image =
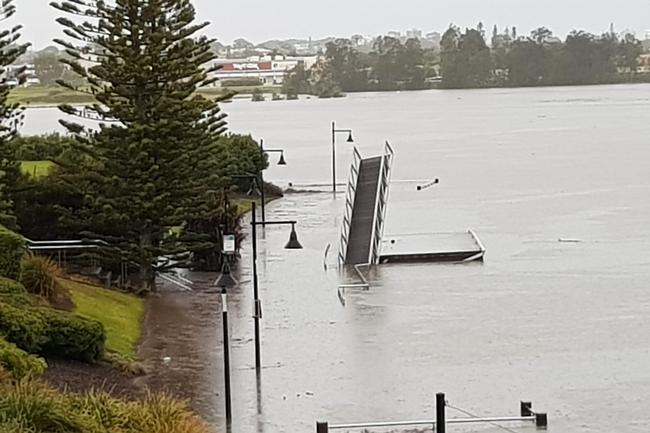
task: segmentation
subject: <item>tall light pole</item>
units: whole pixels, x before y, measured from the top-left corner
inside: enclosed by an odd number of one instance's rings
[[[289,240],[284,249],[301,249],[303,248],[298,239],[295,229],[296,221],[256,221],[256,203],[252,201],[251,206],[252,245],[253,279],[254,312],[255,326],[255,364],[257,375],[261,370],[261,350],[260,327],[260,320],[262,317],[262,304],[259,298],[257,267],[257,226],[276,225],[291,225],[292,228]]]
[[[264,149],[264,140],[260,138],[260,155],[262,163],[264,162],[264,155],[267,153],[280,153],[280,158],[277,165],[287,165],[284,155],[284,149]],[[264,168],[261,168],[259,173],[260,181],[262,219],[263,223],[265,220],[265,196],[264,179],[263,174]]]
[[[216,287],[221,287],[222,309],[223,345],[224,357],[224,379],[226,420],[229,427],[232,420],[231,392],[230,369],[230,356],[229,333],[228,317],[227,298],[227,288],[237,286],[237,281],[232,277],[228,260],[228,256],[235,254],[236,249],[234,236],[222,231],[222,239],[224,239],[222,251],[222,270],[221,274],[215,283]]]
[[[336,188],[336,133],[348,133],[348,138],[346,141],[349,143],[353,143],[354,141],[351,129],[337,129],[336,126],[335,121],[332,121],[331,137],[332,143],[332,190],[335,195],[337,191]]]

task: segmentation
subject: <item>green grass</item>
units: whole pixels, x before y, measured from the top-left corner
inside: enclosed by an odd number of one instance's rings
[[[24,174],[38,178],[43,177],[49,175],[55,164],[50,161],[21,161],[21,170]]]
[[[92,103],[94,100],[91,96],[84,93],[72,91],[57,85],[47,86],[43,85],[38,86],[18,87],[11,90],[9,97],[9,102],[13,103],[17,102],[27,106],[33,105],[81,104]],[[221,87],[210,88],[203,88],[198,90],[198,94],[211,98],[234,92],[239,95],[251,95],[256,88],[260,87],[265,94],[277,93],[281,92],[281,86],[244,86],[240,87],[220,88]]]
[[[127,359],[137,359],[137,347],[141,334],[142,320],[144,312],[144,301],[138,297],[100,288],[92,285],[70,280],[62,280],[63,286],[70,291],[72,300],[76,307],[75,312],[84,317],[100,321],[104,325],[107,335],[107,349],[118,354]]]
[[[18,87],[11,90],[9,97],[9,103],[18,102],[24,105],[55,105],[63,103],[76,104],[89,103],[94,100],[91,96],[83,93],[77,92],[58,86],[31,86],[27,87]]]

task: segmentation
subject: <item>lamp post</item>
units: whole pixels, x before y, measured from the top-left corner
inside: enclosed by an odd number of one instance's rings
[[[228,259],[222,260],[222,272],[215,284],[217,287],[221,287],[222,309],[223,344],[224,358],[224,377],[225,399],[226,421],[229,426],[232,421],[231,391],[230,372],[230,357],[229,334],[227,298],[227,289],[237,285],[237,281],[232,277]],[[224,242],[224,247],[221,253],[225,256],[234,254],[235,248],[234,242],[230,243]],[[230,236],[224,234],[222,237]]]
[[[345,133],[349,134],[346,141],[349,143],[353,143],[354,141],[351,129],[337,129],[334,121],[332,121],[331,137],[332,143],[332,185],[333,193],[336,194],[336,133]]]
[[[259,295],[257,267],[257,226],[276,225],[291,225],[292,228],[289,240],[284,249],[301,249],[303,248],[298,239],[295,229],[296,221],[256,221],[256,203],[252,201],[251,206],[252,245],[253,279],[254,312],[255,326],[255,364],[257,375],[261,370],[261,351],[260,328],[260,320],[262,317],[262,305]]]
[[[284,155],[284,149],[264,149],[264,140],[260,138],[260,152],[261,160],[263,163],[265,153],[280,153],[280,158],[277,165],[287,165]],[[265,220],[265,195],[264,186],[263,167],[259,174],[260,180],[261,202],[261,206],[262,222],[266,221]]]

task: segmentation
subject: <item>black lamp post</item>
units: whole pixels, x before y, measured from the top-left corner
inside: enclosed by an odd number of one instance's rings
[[[292,228],[289,240],[284,249],[301,249],[303,248],[298,239],[295,229],[296,221],[256,221],[256,203],[252,201],[251,214],[252,238],[252,245],[253,255],[252,259],[253,263],[254,316],[255,322],[255,365],[258,375],[261,370],[261,352],[260,329],[260,320],[262,317],[262,306],[259,297],[257,267],[257,226],[276,225],[291,225]]]
[[[354,141],[351,129],[337,129],[334,121],[332,121],[331,137],[332,141],[332,183],[333,193],[336,194],[336,133],[348,133],[348,138],[346,141],[349,143],[353,143]]]
[[[222,261],[222,271],[219,277],[215,282],[215,286],[221,287],[222,307],[223,348],[224,354],[224,377],[225,399],[226,421],[229,426],[232,421],[231,391],[230,372],[230,358],[229,333],[227,299],[227,289],[234,287],[239,283],[232,277],[228,259]],[[223,251],[224,256],[231,253],[228,251]]]
[[[264,157],[265,153],[280,153],[280,158],[277,164],[282,166],[287,165],[284,155],[284,149],[264,149],[264,143],[263,139],[260,139],[260,152],[261,160],[264,161]],[[266,221],[265,220],[265,193],[263,171],[263,167],[259,174],[260,180],[261,202],[262,218],[262,222]]]

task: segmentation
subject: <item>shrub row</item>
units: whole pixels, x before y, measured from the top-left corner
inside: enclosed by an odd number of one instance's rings
[[[32,298],[29,297],[24,286],[16,281],[1,277],[0,278],[0,302],[9,304],[16,307],[25,307],[33,305]]]
[[[93,393],[81,395],[55,391],[38,381],[29,380],[15,383],[0,383],[0,433],[10,432],[55,433],[107,433],[111,432],[130,433],[208,433],[208,428],[187,409],[186,405],[164,396],[151,396],[137,402],[127,402],[115,399],[104,393]]]
[[[0,302],[0,334],[20,348],[28,352],[37,354],[62,356],[87,362],[96,362],[103,358],[106,336],[104,328],[101,323],[80,317],[75,315],[46,308],[29,307],[25,308]]]
[[[20,265],[22,257],[25,251],[25,241],[23,237],[9,230],[3,226],[0,226],[0,276],[14,279],[18,277],[20,272]]]
[[[45,371],[46,367],[45,361],[20,349],[15,345],[6,341],[0,337],[0,367],[7,371],[14,379],[21,379],[27,377],[34,377],[40,375]]]

